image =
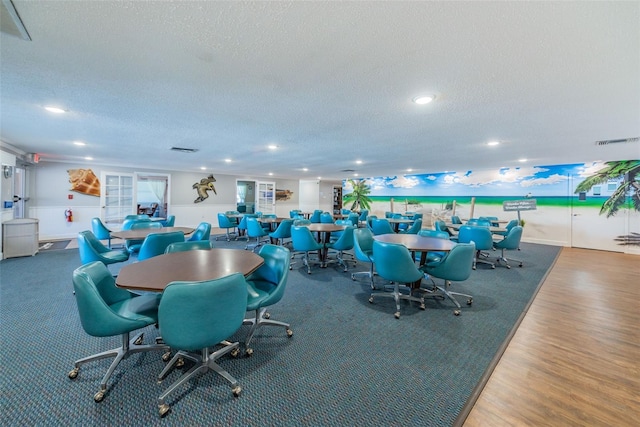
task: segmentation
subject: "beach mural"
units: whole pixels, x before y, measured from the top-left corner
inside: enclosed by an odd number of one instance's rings
[[[524,240],[551,244],[640,253],[640,159],[625,161],[599,162],[546,166],[528,166],[490,170],[401,175],[389,177],[374,177],[362,179],[370,187],[371,214],[383,216],[386,211],[401,212],[410,211],[423,213],[427,227],[436,219],[447,220],[454,213],[462,218],[485,216],[495,216],[505,220],[520,218],[524,225]],[[504,201],[535,199],[535,209],[519,212],[503,210]],[[343,194],[348,195],[352,190],[352,184],[346,180],[343,184]]]

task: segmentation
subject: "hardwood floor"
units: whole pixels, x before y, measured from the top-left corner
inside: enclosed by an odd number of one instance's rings
[[[491,426],[640,426],[640,256],[573,248],[564,248],[557,262],[547,277],[537,296],[464,423],[464,427]]]

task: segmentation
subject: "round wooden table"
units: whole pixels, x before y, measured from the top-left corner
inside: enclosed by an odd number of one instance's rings
[[[263,258],[253,252],[235,249],[212,249],[210,250],[194,250],[164,254],[142,261],[123,266],[115,280],[118,287],[135,290],[161,292],[171,281],[199,281],[212,280],[227,276],[238,271],[246,276],[258,269],[264,262]]]
[[[408,249],[413,252],[420,251],[421,253],[420,265],[424,264],[426,260],[426,256],[427,252],[449,252],[457,244],[447,239],[423,236],[415,234],[383,234],[374,236],[374,240],[389,243],[403,244]]]

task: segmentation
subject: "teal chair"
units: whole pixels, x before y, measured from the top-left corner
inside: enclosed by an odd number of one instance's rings
[[[150,219],[149,215],[145,214],[131,214],[125,216],[124,220],[150,220]]]
[[[169,244],[165,250],[165,253],[183,252],[193,250],[209,250],[214,247],[212,242],[209,240],[207,241],[188,241],[176,242]]]
[[[369,215],[369,210],[365,209],[363,209],[360,211],[359,218],[359,222],[364,223],[366,223]]]
[[[175,223],[175,215],[169,215],[166,220],[159,221],[162,225],[164,227],[174,227]]]
[[[201,222],[195,230],[187,240],[188,241],[206,241],[210,240],[211,224],[206,222]]]
[[[504,231],[496,231],[491,234],[506,236],[512,228],[519,225],[519,221],[516,219],[511,219],[507,224]]]
[[[269,245],[262,246],[258,254],[264,259],[264,264],[257,270],[247,277],[248,288],[247,312],[255,312],[253,317],[245,318],[244,325],[251,325],[245,340],[245,353],[248,357],[254,353],[250,344],[258,328],[265,326],[273,326],[284,327],[289,338],[293,335],[290,324],[271,319],[266,311],[268,307],[278,303],[283,297],[288,278],[290,263],[290,252],[285,246]]]
[[[291,227],[293,226],[294,220],[292,219],[285,219],[278,225],[277,229],[269,234],[270,239],[272,243],[283,245],[286,243],[284,239],[291,239]]]
[[[459,282],[467,280],[471,273],[474,256],[476,249],[474,243],[459,243],[447,254],[439,261],[430,262],[419,268],[430,277],[434,287],[425,290],[429,296],[433,296],[447,298],[455,304],[454,315],[460,315],[461,306],[454,296],[456,295],[462,296],[467,298],[467,305],[471,305],[473,301],[472,295],[449,291],[452,282]],[[444,280],[444,286],[437,286],[433,278],[439,278]]]
[[[487,219],[477,218],[472,218],[467,221],[466,225],[486,227],[487,228],[491,226],[491,222]]]
[[[141,246],[138,255],[138,261],[142,261],[156,256],[164,254],[166,249],[170,244],[178,242],[184,242],[184,233],[180,230],[175,232],[161,233],[152,233],[147,236]]]
[[[495,264],[488,260],[488,256],[481,251],[493,250],[493,242],[492,235],[488,227],[464,225],[460,227],[457,241],[460,243],[468,243],[472,242],[475,244],[476,254],[473,259],[472,268],[475,271],[477,263],[488,264],[493,269],[495,269]]]
[[[184,358],[192,360],[195,364],[159,396],[158,401],[159,415],[164,418],[172,409],[165,401],[169,395],[197,375],[211,370],[219,374],[231,384],[233,396],[239,396],[241,388],[236,379],[215,362],[226,354],[239,355],[239,343],[226,341],[242,326],[247,307],[247,290],[249,285],[241,273],[234,273],[221,279],[198,282],[172,282],[165,289],[160,300],[158,311],[158,321],[163,341],[172,348],[179,350],[169,362],[158,376],[158,382],[162,382],[178,361]],[[213,350],[216,345],[223,345],[217,350]]]
[[[108,240],[107,248],[111,249],[111,231],[103,223],[99,217],[95,217],[91,219],[92,231],[95,236],[98,240]]]
[[[446,240],[450,239],[448,233],[436,230],[425,229],[419,231],[417,235],[428,237],[438,238]],[[426,262],[440,261],[447,252],[434,252],[432,251],[427,253],[426,258]],[[419,261],[421,257],[418,253],[416,261]]]
[[[270,235],[261,225],[257,218],[247,218],[247,244],[244,249],[247,250],[250,248],[255,251],[259,247],[263,244],[267,242],[266,238]],[[251,246],[251,239],[255,239],[255,244]]]
[[[78,233],[77,238],[80,258],[82,265],[95,261],[99,261],[106,265],[127,261],[130,255],[128,251],[109,249],[101,243],[91,231],[87,230]]]
[[[509,260],[515,261],[519,263],[519,267],[523,267],[523,260],[509,259],[505,257],[505,250],[519,250],[520,242],[523,230],[522,226],[513,226],[503,240],[497,242],[493,241],[493,248],[501,250],[501,256],[496,260],[499,265],[502,261],[508,269],[510,267]]]
[[[290,210],[289,214],[291,219],[293,219],[300,214],[301,214],[302,211],[300,210]]]
[[[237,228],[238,228],[238,238],[244,236],[248,241],[247,230],[247,220],[250,218],[255,218],[259,217],[255,214],[245,214],[240,221]]]
[[[391,234],[396,234],[390,224],[386,218],[384,219],[373,219],[371,224],[371,228],[374,235]]]
[[[393,283],[393,292],[375,292],[370,295],[369,302],[373,303],[375,297],[389,297],[393,298],[396,304],[396,310],[393,317],[400,319],[400,300],[414,301],[419,303],[419,308],[425,310],[424,297],[417,297],[412,295],[412,284],[418,282],[424,277],[424,273],[417,267],[408,249],[403,245],[399,244],[373,241],[373,253],[375,268],[380,277]],[[399,284],[403,284],[402,291]]]
[[[359,216],[357,213],[353,212],[352,212],[348,214],[347,220],[351,221],[352,225],[357,228],[359,225]]]
[[[459,216],[453,215],[451,218],[451,223],[454,224],[462,224],[462,222]]]
[[[294,254],[302,254],[303,265],[307,268],[307,273],[311,275],[311,269],[310,265],[309,252],[318,251],[324,249],[324,244],[317,242],[308,227],[302,226],[293,226],[291,230]],[[317,260],[320,265],[322,260]]]
[[[352,250],[354,247],[354,233],[355,227],[348,225],[342,232],[339,238],[334,242],[327,243],[326,246],[329,250],[329,252],[332,250],[336,252],[336,260],[339,265],[343,266],[345,272],[349,271],[344,257],[345,251]]]
[[[215,240],[218,240],[219,237],[225,237],[228,242],[231,240],[231,235],[235,233],[235,241],[238,237],[236,229],[238,225],[238,222],[233,221],[223,213],[217,213],[218,223],[218,228],[225,228],[225,235],[216,236]],[[229,229],[234,230],[230,233]]]
[[[370,268],[369,271],[355,272],[351,274],[351,278],[354,282],[358,276],[364,275],[370,278],[370,285],[372,289],[375,289],[374,278],[374,270],[373,245],[373,234],[369,228],[359,228],[353,230],[354,238],[354,254],[357,260],[363,262],[370,264]]]
[[[89,362],[110,357],[115,357],[102,379],[99,390],[94,396],[94,402],[100,402],[104,399],[107,389],[107,383],[120,362],[134,353],[156,350],[169,351],[169,347],[165,345],[143,345],[143,333],[139,333],[130,339],[130,333],[157,323],[158,296],[154,294],[135,295],[126,290],[117,287],[111,273],[103,263],[95,261],[77,268],[73,273],[72,280],[81,324],[86,333],[95,337],[108,337],[121,336],[121,345],[114,349],[106,351],[75,361],[74,369],[69,372],[68,377],[73,380],[77,378],[81,366]],[[135,368],[136,363],[132,363],[129,368]]]
[[[419,232],[422,228],[422,219],[417,219],[407,229],[401,232],[401,234],[418,234]]]
[[[321,216],[323,212],[322,210],[314,210],[314,211],[310,217],[311,218],[309,218],[312,223],[320,223],[321,221]]]
[[[153,222],[149,220],[133,220],[130,224],[126,224],[127,228],[125,228],[125,224],[123,224],[123,230],[131,229],[130,230],[150,228],[162,228],[162,224],[158,222]],[[136,239],[126,239],[125,242],[125,248],[131,253],[137,253],[139,250],[144,240]]]
[[[320,222],[323,223],[327,223],[331,224],[334,223],[334,219],[331,213],[327,212],[323,212],[320,216]]]

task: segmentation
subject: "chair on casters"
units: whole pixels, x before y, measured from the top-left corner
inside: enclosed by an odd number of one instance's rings
[[[164,227],[173,227],[175,224],[175,215],[169,215],[166,220],[159,221],[162,225]]]
[[[374,235],[389,234],[396,234],[392,227],[387,219],[376,219],[378,218],[372,220],[371,227]]]
[[[357,260],[371,264],[370,265],[370,271],[356,272],[351,274],[351,278],[354,282],[357,276],[364,275],[368,276],[370,279],[370,283],[371,289],[375,289],[374,278],[374,270],[373,245],[374,240],[372,231],[367,228],[359,228],[353,230],[354,236],[354,253]]]
[[[327,212],[323,212],[320,217],[320,222],[323,223],[330,223],[330,224],[334,223],[334,219],[331,213]]]
[[[354,248],[354,234],[355,226],[348,225],[343,231],[339,238],[335,242],[331,242],[326,244],[327,248],[331,250],[332,249],[337,252],[336,259],[339,265],[343,266],[344,270],[342,271],[347,272],[348,268],[346,262],[343,257],[344,257],[344,251],[350,250]],[[352,262],[355,262],[355,260],[348,260]]]
[[[148,294],[137,296],[126,290],[116,287],[115,280],[105,265],[98,261],[94,261],[80,267],[73,272],[72,280],[81,323],[86,333],[95,337],[104,337],[121,336],[121,343],[120,347],[77,360],[73,369],[67,374],[71,380],[77,378],[81,365],[91,361],[98,360],[110,357],[115,357],[101,381],[99,390],[94,396],[95,402],[100,402],[104,399],[107,389],[107,383],[120,361],[134,353],[155,350],[169,351],[169,346],[160,344],[142,345],[143,333],[138,334],[131,338],[129,333],[157,323],[158,296],[154,294]]]
[[[249,346],[257,329],[263,326],[277,326],[284,327],[289,338],[293,335],[290,324],[270,319],[270,315],[266,312],[267,307],[275,304],[280,301],[284,294],[289,272],[290,260],[290,251],[282,246],[268,244],[263,246],[258,253],[264,260],[264,264],[257,270],[247,277],[248,291],[247,311],[255,311],[254,317],[245,318],[244,324],[252,325],[244,342],[246,356],[253,355],[253,349]]]
[[[226,215],[222,213],[217,213],[218,223],[218,227],[225,229],[225,235],[216,236],[215,240],[218,240],[219,237],[225,237],[228,242],[232,239],[230,234],[235,234],[235,240],[237,240],[238,236],[236,229],[238,225],[237,223],[231,221]],[[231,228],[234,232],[228,232]]]
[[[165,401],[167,396],[198,374],[213,370],[224,378],[231,384],[233,394],[236,398],[242,390],[236,379],[216,363],[219,358],[229,353],[233,356],[239,355],[239,342],[230,343],[226,340],[238,331],[242,324],[247,306],[247,290],[249,285],[241,273],[234,273],[228,276],[215,280],[196,282],[172,282],[165,289],[160,300],[158,311],[158,320],[163,341],[172,348],[179,349],[158,377],[159,383],[164,379],[180,358],[188,358],[196,363],[158,397],[159,414],[162,418],[170,412],[170,407]],[[216,345],[223,345],[217,350],[213,351]]]
[[[186,241],[210,241],[211,224],[207,222],[201,222],[196,229]]]
[[[464,281],[470,276],[472,269],[472,265],[476,249],[474,243],[459,243],[447,254],[439,261],[430,262],[419,268],[431,277],[439,278],[444,280],[444,286],[437,286],[432,278],[433,288],[423,290],[430,296],[437,296],[450,299],[456,306],[454,310],[454,315],[459,316],[462,305],[455,299],[454,295],[459,295],[467,298],[467,305],[471,305],[473,301],[473,297],[471,295],[448,291],[452,281]]]
[[[284,245],[285,243],[285,239],[291,239],[291,228],[294,222],[294,219],[285,219],[278,225],[277,229],[269,234],[270,240],[272,243]]]
[[[399,244],[373,241],[373,252],[375,268],[380,277],[393,282],[394,288],[392,292],[377,292],[370,295],[369,302],[374,303],[374,297],[389,297],[394,298],[396,305],[396,311],[394,315],[396,319],[400,319],[400,300],[416,301],[420,303],[419,308],[425,310],[424,298],[413,296],[411,285],[420,281],[424,277],[424,273],[418,269],[408,249],[403,245]],[[403,290],[407,289],[407,294],[401,293],[399,283],[404,283]]]
[[[481,252],[493,249],[493,239],[489,228],[482,226],[470,226],[464,225],[459,228],[458,243],[468,243],[473,242],[475,245],[476,251],[471,268],[475,271],[477,263],[481,263],[488,264],[494,270],[496,265],[487,259],[486,259],[488,255]]]
[[[269,242],[265,238],[269,236],[269,233],[264,229],[260,223],[257,218],[247,218],[247,237],[248,235],[247,244],[244,249],[246,250],[250,249],[250,243],[251,239],[255,239],[255,244],[252,249],[254,251],[266,242]]]
[[[412,225],[405,230],[400,232],[402,233],[400,234],[418,234],[419,232],[422,228],[422,219],[416,219]]]
[[[91,231],[87,230],[78,233],[77,237],[79,253],[81,262],[83,265],[95,261],[99,261],[106,265],[127,261],[130,255],[128,251],[110,249],[103,245]]]
[[[134,220],[129,224],[123,224],[123,230],[131,229],[132,230],[138,229],[153,228],[162,228],[162,224],[158,222],[152,222],[148,220]],[[129,239],[125,241],[125,248],[131,253],[137,253],[139,250],[144,240],[145,239]]]
[[[91,221],[92,227],[92,231],[95,236],[98,240],[108,240],[107,248],[111,249],[111,231],[103,223],[100,218],[94,217]]]
[[[493,242],[493,248],[501,250],[501,256],[497,258],[497,262],[499,265],[503,261],[507,268],[510,268],[509,260],[511,260],[519,263],[519,267],[523,267],[523,261],[521,260],[506,258],[505,255],[505,250],[519,250],[520,242],[523,230],[522,226],[513,226],[503,240],[497,242]]]
[[[323,212],[322,210],[314,210],[314,211],[310,217],[309,219],[311,222],[312,223],[320,223],[321,221],[321,216]]]
[[[324,250],[324,244],[319,243],[316,241],[308,227],[304,226],[293,226],[291,230],[292,236],[292,241],[294,253],[300,253],[303,255],[302,262],[303,260],[303,265],[307,267],[307,273],[311,275],[311,268],[309,262],[309,252]],[[321,260],[317,260],[319,264],[322,264]]]
[[[142,261],[165,253],[166,248],[171,244],[179,242],[184,242],[184,233],[181,231],[174,231],[176,232],[160,233],[151,233],[146,237],[141,246],[138,255],[138,261]]]
[[[213,248],[213,243],[209,240],[205,240],[201,241],[189,241],[175,242],[168,245],[164,253],[170,253],[187,251],[192,250],[209,250]]]

